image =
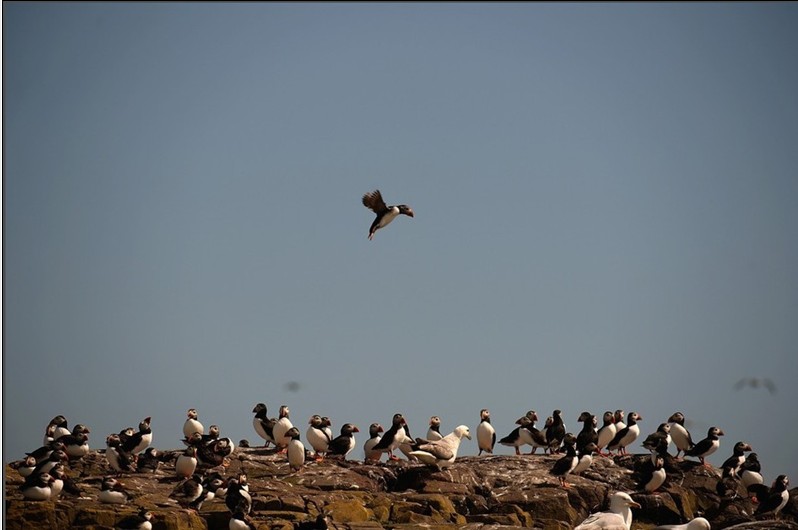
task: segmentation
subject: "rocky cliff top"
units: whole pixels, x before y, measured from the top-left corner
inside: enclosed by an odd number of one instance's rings
[[[570,530],[592,512],[606,509],[607,496],[617,490],[636,492],[636,471],[650,458],[647,454],[595,458],[591,467],[579,476],[569,476],[570,488],[563,488],[549,472],[558,455],[460,457],[449,469],[441,470],[405,460],[374,464],[328,458],[321,462],[309,461],[299,472],[291,472],[285,455],[265,448],[237,448],[223,474],[229,478],[245,472],[253,499],[251,517],[255,529],[289,529],[314,522],[321,511],[332,528],[359,530],[368,528],[483,529],[537,528]],[[110,473],[103,452],[93,451],[79,462],[69,464],[68,473],[81,489],[79,496],[63,493],[59,501],[25,501],[18,489],[23,480],[15,469],[5,466],[6,528],[99,529],[114,528],[122,518],[144,507],[155,513],[154,530],[227,529],[231,513],[219,497],[203,504],[199,511],[181,508],[168,496],[179,482],[172,459],[167,459],[155,473],[134,473],[122,475],[119,480],[135,497],[126,505],[103,504],[97,500],[102,479]],[[651,529],[657,525],[681,523],[700,515],[710,520],[713,529],[798,529],[798,490],[791,490],[791,499],[776,522],[771,515],[753,516],[755,506],[742,490],[728,492],[722,497],[717,493],[718,471],[693,462],[668,461],[668,479],[659,494],[631,493],[642,509],[634,509],[633,529]]]

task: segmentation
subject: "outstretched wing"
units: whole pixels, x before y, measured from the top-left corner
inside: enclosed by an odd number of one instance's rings
[[[362,201],[365,206],[373,211],[378,214],[385,212],[387,210],[387,206],[383,199],[379,190],[374,190],[374,191],[364,194],[362,198]]]

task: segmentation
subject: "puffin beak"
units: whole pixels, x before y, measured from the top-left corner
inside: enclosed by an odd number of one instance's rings
[[[409,217],[414,217],[414,214],[413,210],[408,208],[406,212],[406,215],[411,216]]]
[[[356,426],[353,427],[353,432],[360,432],[359,428]]]

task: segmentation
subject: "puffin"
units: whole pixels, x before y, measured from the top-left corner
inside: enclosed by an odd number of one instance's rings
[[[647,493],[656,493],[659,488],[664,484],[666,477],[666,471],[664,466],[665,460],[660,454],[652,453],[651,460],[644,462],[638,481],[638,488]]]
[[[239,511],[247,516],[251,512],[252,498],[248,490],[247,477],[245,473],[240,473],[237,478],[231,478],[228,482],[227,492],[225,496],[225,504],[231,513],[235,513]]]
[[[576,444],[576,448],[577,452],[581,452],[587,444],[592,443],[596,444],[598,441],[598,435],[596,430],[597,422],[596,417],[588,411],[584,411],[580,415],[577,421],[582,422],[583,427],[577,435]]]
[[[308,442],[315,452],[317,461],[323,460],[324,454],[328,452],[328,447],[332,439],[328,434],[326,428],[325,423],[321,416],[317,414],[311,417],[308,422],[309,426],[306,432],[306,437]]]
[[[705,461],[705,458],[716,452],[720,445],[719,435],[723,437],[724,433],[720,428],[713,426],[708,429],[707,437],[700,441],[691,448],[684,452],[685,456],[691,456],[699,458],[701,464],[708,467],[708,465]]]
[[[599,451],[595,442],[590,442],[581,449],[577,451],[579,458],[577,465],[571,472],[571,474],[579,474],[587,469],[591,466],[593,459],[593,453]]]
[[[630,412],[628,415],[628,422],[627,426],[618,431],[612,441],[607,446],[607,450],[611,452],[612,451],[617,450],[619,454],[625,455],[627,452],[626,447],[630,445],[638,438],[640,430],[637,422],[642,420],[642,416],[635,412]]]
[[[488,409],[482,409],[480,412],[480,422],[477,427],[478,457],[484,452],[489,454],[493,454],[493,450],[496,442],[496,432],[490,421],[490,413]]]
[[[702,517],[697,517],[684,524],[661,525],[654,528],[654,530],[710,530],[711,526],[708,520]]]
[[[323,416],[321,418],[324,432],[329,440],[332,440],[334,437],[331,426],[333,425],[329,417]]]
[[[89,428],[82,424],[77,424],[70,435],[66,435],[59,438],[59,439],[64,445],[64,450],[71,460],[78,460],[83,458],[89,453],[90,449],[88,441]]]
[[[292,471],[298,471],[305,465],[305,447],[300,438],[299,428],[292,427],[284,434],[289,440],[286,449],[289,466]]]
[[[178,456],[175,465],[175,472],[178,477],[188,478],[193,475],[197,467],[198,462],[197,455],[197,447],[192,445],[186,448],[184,452]]]
[[[758,504],[755,514],[758,515],[772,512],[774,517],[777,517],[779,513],[786,505],[789,499],[789,493],[788,489],[789,484],[789,480],[787,476],[783,474],[777,477],[770,488],[762,484],[756,484],[749,486],[748,491],[756,496]]]
[[[580,459],[575,448],[575,440],[571,443],[567,443],[563,444],[566,454],[557,460],[548,473],[557,477],[562,487],[567,488],[571,486],[567,483],[567,475],[571,473],[577,466]]]
[[[745,453],[752,451],[752,447],[748,444],[739,440],[733,447],[733,454],[721,465],[722,474],[722,478],[733,477],[739,477],[739,472],[746,459]]]
[[[204,426],[198,420],[198,414],[196,409],[192,408],[187,410],[187,418],[183,426],[183,431],[184,437],[187,441],[196,431],[203,435],[204,431]]]
[[[546,434],[548,427],[550,427],[553,420],[552,417],[548,417],[543,431],[538,430],[534,425],[538,419],[537,413],[533,410],[529,410],[523,418],[519,418],[515,423],[521,425],[519,432],[519,441],[521,446],[526,445],[531,445],[530,455],[535,453],[538,447],[542,447],[544,451],[548,448],[548,443],[546,439]]]
[[[161,462],[161,454],[154,447],[150,446],[140,455],[138,457],[136,461],[136,470],[140,473],[149,472],[153,473],[157,472]]]
[[[598,454],[602,456],[607,456],[610,454],[602,452],[602,449],[606,447],[614,438],[617,432],[614,414],[610,411],[606,411],[603,416],[603,425],[598,431],[598,440],[596,443],[598,447]]]
[[[559,453],[566,433],[566,428],[562,419],[561,411],[558,409],[553,411],[552,418],[552,424],[546,431],[546,437],[549,453]]]
[[[237,510],[231,514],[231,518],[228,524],[228,530],[257,530],[251,519],[248,515],[241,510]]]
[[[263,403],[258,403],[253,409],[252,411],[255,415],[253,419],[253,426],[255,431],[265,442],[264,447],[268,446],[270,443],[274,444],[273,429],[277,419],[269,419],[267,415],[267,406]]]
[[[751,451],[747,456],[739,471],[742,485],[747,492],[750,485],[757,484],[763,484],[764,480],[761,474],[761,465],[758,459],[757,453]]]
[[[43,441],[43,445],[47,445],[63,436],[71,434],[71,432],[68,427],[67,419],[62,415],[57,415],[49,422],[45,430],[45,433]]]
[[[379,461],[383,452],[373,450],[374,446],[380,441],[381,435],[384,431],[383,427],[378,423],[375,422],[370,425],[369,430],[369,438],[364,445],[364,455],[366,461]]]
[[[168,497],[175,500],[181,506],[185,508],[192,508],[198,511],[199,509],[197,503],[201,506],[204,489],[202,483],[204,478],[199,474],[194,474],[177,484]]]
[[[38,501],[45,501],[50,500],[52,492],[52,485],[55,479],[47,472],[28,476],[24,482],[19,488],[24,498],[29,500]]]
[[[426,440],[431,441],[439,440],[443,438],[443,436],[440,431],[441,421],[438,416],[432,416],[429,421],[429,427],[426,436]]]
[[[671,439],[670,434],[670,425],[667,423],[663,423],[658,426],[657,431],[647,436],[642,445],[647,449],[658,452],[662,451],[667,452]]]
[[[25,478],[31,475],[36,466],[36,461],[35,457],[31,456],[26,456],[23,460],[15,462],[9,465],[18,472],[21,477]]]
[[[378,443],[373,446],[372,451],[388,452],[390,461],[399,459],[393,453],[400,445],[405,442],[407,437],[405,429],[406,421],[401,413],[397,413],[393,416],[391,426],[383,435]]]
[[[131,497],[122,484],[112,477],[105,477],[102,481],[101,489],[99,493],[98,500],[103,503],[114,504],[126,504]]]
[[[465,425],[458,425],[453,432],[448,434],[441,439],[432,441],[417,439],[415,443],[411,444],[412,450],[410,454],[426,465],[433,465],[440,469],[447,467],[453,464],[456,458],[462,438],[472,439],[469,428]]]
[[[342,456],[344,460],[348,454],[355,448],[356,444],[354,433],[360,432],[358,427],[350,423],[346,423],[341,428],[340,435],[332,440],[329,444],[329,454],[331,455]]]
[[[106,438],[106,446],[105,456],[109,466],[118,475],[122,473],[134,472],[134,456],[130,454],[122,449],[122,443],[118,435],[112,434]]]
[[[616,427],[616,431],[620,431],[628,425],[624,421],[625,412],[621,409],[617,409],[614,413],[614,419]]]
[[[668,418],[668,422],[671,428],[670,432],[672,440],[677,449],[677,452],[675,456],[678,459],[682,453],[690,449],[695,445],[689,431],[684,427],[685,417],[683,413],[679,411],[677,411]]]
[[[288,441],[287,432],[294,427],[289,417],[290,411],[286,405],[282,405],[279,410],[279,418],[273,429],[273,433],[275,444],[279,449],[281,453],[285,452],[288,445]]]
[[[116,524],[115,528],[122,530],[152,530],[152,519],[154,518],[154,514],[146,508],[141,507],[137,514],[133,514],[125,517]]]
[[[148,447],[149,447],[152,441],[151,417],[147,417],[139,423],[139,431],[130,436],[123,442],[122,447],[123,450],[131,454],[137,455]]]
[[[376,213],[376,217],[371,225],[369,230],[368,239],[372,240],[377,230],[383,228],[393,221],[400,214],[406,215],[410,217],[414,217],[414,211],[408,206],[403,204],[397,205],[387,206],[383,199],[379,190],[375,190],[363,195],[362,200],[363,205]]]
[[[50,453],[47,459],[43,460],[37,464],[29,476],[34,476],[38,474],[47,473],[56,465],[60,463],[68,462],[69,458],[64,450],[59,449]]]
[[[519,426],[514,429],[506,436],[499,440],[499,444],[511,447],[513,447],[516,455],[521,455],[520,447],[526,443],[522,440],[521,433],[522,429],[533,424],[529,417],[524,416],[515,421]]]
[[[53,451],[58,450],[62,450],[66,449],[63,443],[60,439],[52,442],[43,446],[38,448],[30,453],[26,453],[26,455],[34,458],[37,464],[45,460],[50,456]]]
[[[609,511],[596,513],[590,515],[573,530],[623,529],[627,530],[631,527],[633,516],[630,508],[641,508],[640,504],[634,501],[628,493],[624,492],[615,492],[610,497],[610,502]]]

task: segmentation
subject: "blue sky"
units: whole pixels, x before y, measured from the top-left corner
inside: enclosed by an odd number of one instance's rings
[[[798,472],[788,440],[795,440],[798,268],[798,57],[798,5],[790,3],[554,4],[3,3],[4,156],[3,223],[4,461],[38,447],[47,421],[58,413],[92,428],[92,446],[103,447],[105,436],[152,415],[156,448],[177,448],[186,409],[196,407],[205,426],[214,423],[233,438],[254,440],[251,407],[265,401],[273,415],[283,403],[302,427],[315,412],[361,427],[360,447],[369,424],[403,411],[414,434],[423,435],[429,415],[439,415],[447,432],[462,422],[476,427],[480,408],[488,407],[501,436],[530,408],[544,417],[559,407],[572,431],[580,412],[621,408],[642,414],[644,435],[677,410],[685,411],[696,439],[714,424],[726,431],[721,450],[709,460],[718,466],[743,439],[759,453],[766,479]],[[369,242],[366,237],[374,215],[360,204],[362,194],[378,187],[389,203],[409,203],[417,217],[398,219]],[[744,376],[771,377],[780,388],[775,397],[760,389],[732,390]],[[477,454],[475,442],[464,444],[463,454]]]

